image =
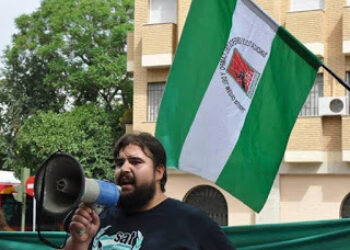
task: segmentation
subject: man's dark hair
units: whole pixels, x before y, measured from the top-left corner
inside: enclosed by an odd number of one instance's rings
[[[148,133],[142,132],[143,133],[136,134],[132,133],[122,136],[117,142],[114,149],[114,159],[118,159],[120,151],[130,144],[135,145],[140,147],[144,153],[152,159],[155,168],[159,166],[164,166],[164,173],[162,178],[160,182],[160,185],[162,192],[165,192],[165,184],[167,180],[166,163],[166,153],[164,148],[162,145],[155,137]],[[147,150],[152,154],[150,156]]]

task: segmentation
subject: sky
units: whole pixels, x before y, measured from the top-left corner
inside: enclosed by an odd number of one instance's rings
[[[3,51],[11,42],[11,38],[16,31],[14,19],[19,16],[22,14],[29,14],[36,10],[40,5],[41,0],[0,0],[0,55],[3,56]]]

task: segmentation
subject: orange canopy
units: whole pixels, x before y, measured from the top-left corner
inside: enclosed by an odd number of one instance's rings
[[[17,191],[15,190],[13,185],[5,184],[0,184],[0,194],[11,194],[15,192]]]

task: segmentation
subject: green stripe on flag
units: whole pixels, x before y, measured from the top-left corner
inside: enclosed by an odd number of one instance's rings
[[[320,66],[321,62],[320,61],[316,56],[309,52],[309,50],[293,36],[282,26],[281,25],[278,31],[278,36],[292,49],[301,57],[310,64],[310,66],[314,68],[317,71]]]
[[[286,38],[284,31],[278,31],[272,45],[271,54],[260,81],[245,121],[240,137],[232,154],[227,162],[216,183],[242,201],[257,212],[261,210],[267,198],[279,167],[292,129],[299,113],[312,86],[321,62],[307,50],[303,54],[304,58],[300,56],[300,52],[303,48],[292,40],[285,43]],[[312,66],[305,60],[305,56],[312,61]],[[277,35],[284,34],[282,39]],[[291,43],[293,47],[295,50],[290,49]]]
[[[250,0],[193,0],[162,100],[156,128],[156,136],[163,144],[167,152],[168,166],[177,167],[216,182],[221,187],[229,192],[256,211],[260,211],[267,198],[281,162],[292,128],[312,86],[321,61],[282,27],[278,28],[277,24]]]
[[[236,2],[235,0],[208,0],[204,1],[198,0],[193,0],[190,9],[189,13],[170,73],[166,86],[158,117],[155,135],[163,144],[167,151],[167,166],[178,167],[178,161],[182,146],[197,111],[198,107],[207,88],[214,71],[225,47],[232,24],[232,16]]]

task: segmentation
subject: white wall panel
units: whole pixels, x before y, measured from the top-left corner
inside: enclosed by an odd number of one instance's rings
[[[313,10],[324,9],[324,0],[291,0],[291,11],[304,11]],[[350,1],[350,0],[346,0],[349,1]]]
[[[151,0],[150,3],[150,23],[177,23],[177,0]]]

